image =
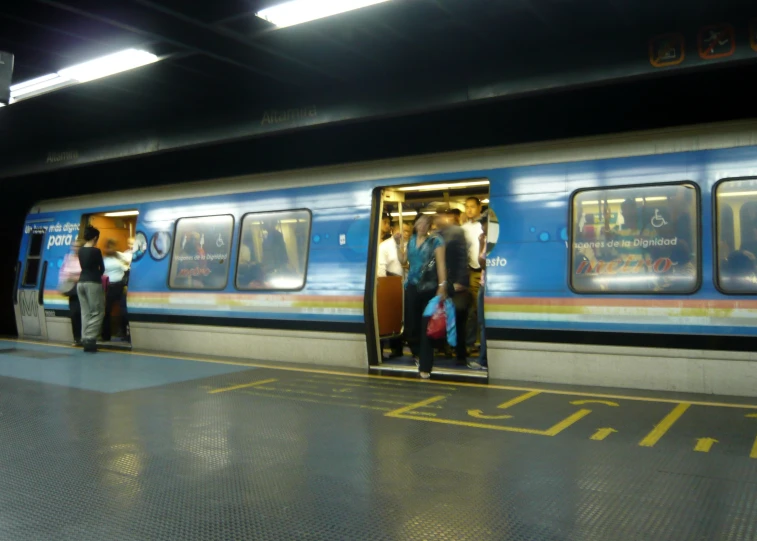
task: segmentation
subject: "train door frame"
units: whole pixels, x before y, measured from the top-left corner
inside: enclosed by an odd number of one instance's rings
[[[409,192],[431,192],[428,186],[437,185],[444,194],[438,202],[450,205],[450,189],[457,190],[474,186],[484,186],[489,198],[492,183],[485,177],[458,178],[425,182],[418,185],[413,184],[375,187],[372,194],[371,223],[369,231],[368,260],[364,300],[364,318],[366,325],[366,339],[369,370],[386,374],[403,375],[417,374],[417,368],[412,365],[405,366],[383,363],[381,342],[382,338],[379,334],[377,288],[378,282],[377,270],[382,218],[385,213],[385,203],[397,204],[398,217],[401,225],[403,214],[402,205],[405,201],[405,189]],[[445,379],[482,383],[488,382],[488,371],[478,372],[467,370],[452,370],[438,367],[433,373]],[[394,193],[399,197],[387,197],[387,194]],[[488,205],[488,199],[481,201]]]
[[[19,337],[46,340],[48,335],[46,317],[44,307],[44,291],[49,262],[45,260],[47,229],[39,225],[43,222],[35,222],[28,233],[25,255],[23,261],[18,261],[16,267],[16,277],[14,287],[14,307]],[[38,261],[33,284],[28,278],[30,267],[30,261]],[[35,244],[35,239],[39,239],[39,249],[37,255],[32,255]],[[46,223],[53,220],[45,220]]]

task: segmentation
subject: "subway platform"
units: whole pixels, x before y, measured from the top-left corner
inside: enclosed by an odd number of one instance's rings
[[[407,380],[298,366],[102,351],[94,356],[69,347],[0,340],[0,530],[1,540],[233,540],[598,540],[708,540],[753,541],[757,535],[757,400],[498,382],[489,386]]]

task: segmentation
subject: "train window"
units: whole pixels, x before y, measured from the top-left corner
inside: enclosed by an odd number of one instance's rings
[[[30,236],[29,247],[24,271],[22,281],[22,286],[32,287],[36,286],[38,281],[39,271],[41,264],[41,257],[43,242],[45,235],[45,231],[33,231]]]
[[[311,218],[310,210],[293,210],[289,211],[246,214],[242,220],[236,279],[236,287],[241,290],[298,290],[304,287],[306,274]]]
[[[752,179],[725,180],[718,183],[715,190],[717,229],[717,270],[716,275],[718,287],[725,293],[744,294],[757,294],[757,178]]]
[[[695,292],[699,285],[698,216],[698,191],[692,183],[680,183],[579,191],[574,194],[572,201],[572,240],[570,285],[577,293],[626,293],[639,294],[670,293],[683,294]]]
[[[177,219],[169,277],[169,287],[176,289],[193,289],[220,290],[226,288],[229,266],[229,256],[233,232],[234,218],[229,215],[186,218]]]

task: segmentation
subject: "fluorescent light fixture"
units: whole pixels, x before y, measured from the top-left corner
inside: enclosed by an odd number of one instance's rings
[[[404,187],[398,188],[399,191],[432,191],[454,189],[460,189],[468,187],[489,185],[489,180],[482,180],[480,181],[471,181],[455,183],[441,183],[425,185]]]
[[[120,211],[104,213],[103,216],[108,217],[116,217],[135,216],[139,214],[139,211],[135,210],[130,210],[126,211]]]
[[[11,86],[10,89],[11,97],[14,101],[31,94],[38,94],[67,83],[71,84],[71,80],[56,73],[40,77]]]
[[[255,15],[260,18],[264,19],[280,28],[291,26],[359,9],[388,1],[389,0],[292,0],[259,11]]]
[[[757,195],[757,191],[741,191],[739,192],[730,192],[722,193],[718,192],[717,195],[720,197],[727,197],[748,196],[752,196]]]
[[[16,101],[75,84],[89,81],[132,69],[152,63],[160,59],[157,56],[146,51],[134,49],[128,49],[63,69],[57,72],[19,83],[10,87],[11,103]]]
[[[416,212],[412,211],[403,211],[402,214],[403,217],[408,216],[416,216],[417,214]],[[397,212],[393,212],[389,214],[391,215],[389,216],[395,217],[399,217],[401,213]]]
[[[484,204],[488,204],[490,202],[488,198],[486,199],[481,200],[481,203]]]
[[[104,77],[146,65],[154,62],[158,60],[157,56],[142,50],[128,49],[113,54],[102,57],[67,68],[60,70],[58,75],[80,82],[85,82]]]
[[[639,202],[664,201],[668,199],[666,196],[653,196],[655,197],[636,198],[635,201]]]

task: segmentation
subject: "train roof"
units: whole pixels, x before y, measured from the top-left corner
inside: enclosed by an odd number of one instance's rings
[[[478,171],[500,168],[673,153],[757,145],[757,120],[743,120],[738,121],[605,135],[458,151],[291,170],[195,181],[153,187],[94,194],[40,201],[31,207],[33,213],[170,200],[174,199],[298,187],[438,174],[452,172]]]

